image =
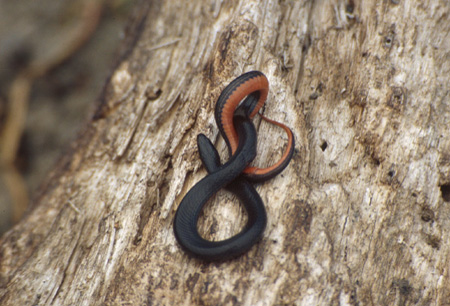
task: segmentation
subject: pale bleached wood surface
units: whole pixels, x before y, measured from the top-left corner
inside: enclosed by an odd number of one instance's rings
[[[2,238],[0,248],[0,305],[449,305],[450,203],[450,95],[450,5],[445,1],[186,1],[172,0],[140,4],[122,58],[106,86],[98,112],[46,182],[26,218]],[[262,241],[241,258],[220,264],[206,264],[188,257],[177,245],[171,228],[175,210],[187,190],[206,174],[199,160],[196,147],[196,135],[201,132],[212,138],[226,159],[226,148],[213,119],[214,103],[225,85],[241,73],[255,69],[265,72],[272,88],[263,114],[292,126],[297,141],[295,158],[282,175],[257,187],[267,207],[269,222]],[[210,201],[200,225],[202,232],[211,239],[222,239],[238,231],[245,221],[242,209],[225,191]],[[286,141],[282,130],[260,123],[257,164],[269,164],[279,157]]]

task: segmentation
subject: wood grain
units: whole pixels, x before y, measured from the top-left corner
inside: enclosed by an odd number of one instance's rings
[[[102,103],[92,121],[43,186],[34,208],[19,225],[2,237],[0,248],[0,304],[8,305],[449,305],[449,231],[450,105],[448,88],[450,72],[450,5],[445,1],[245,1],[169,1],[155,1],[137,11],[129,45],[104,89]],[[257,187],[268,209],[268,226],[261,242],[239,259],[220,264],[206,264],[187,256],[177,245],[172,232],[173,215],[184,194],[205,175],[196,150],[196,135],[201,132],[213,139],[226,160],[226,148],[213,119],[213,105],[226,84],[241,73],[255,69],[265,72],[271,85],[264,115],[291,126],[296,136],[296,153],[290,166],[278,177]],[[199,229],[209,239],[222,239],[236,233],[245,222],[243,211],[231,196],[222,191],[207,206]],[[258,125],[258,165],[267,165],[279,158],[286,140],[282,131],[263,122]]]

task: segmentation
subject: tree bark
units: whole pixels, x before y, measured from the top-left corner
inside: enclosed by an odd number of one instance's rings
[[[130,26],[121,57],[102,94],[98,111],[49,177],[26,217],[0,240],[0,305],[7,305],[347,305],[450,305],[449,259],[450,245],[446,234],[450,228],[450,96],[450,6],[446,0],[404,1],[190,1],[142,1]],[[268,225],[261,242],[240,258],[212,265],[189,257],[177,246],[172,229],[173,216],[182,198],[195,183],[206,175],[197,154],[196,135],[203,132],[213,140],[226,161],[226,147],[214,122],[213,109],[221,90],[235,77],[252,69],[266,73],[271,87],[263,114],[291,126],[296,138],[296,152],[290,166],[279,176],[257,187],[268,212]],[[223,239],[238,232],[245,222],[245,214],[238,201],[223,191],[209,202],[200,221],[200,230],[208,239]],[[258,125],[258,165],[269,165],[279,158],[286,142],[282,131],[263,122]]]

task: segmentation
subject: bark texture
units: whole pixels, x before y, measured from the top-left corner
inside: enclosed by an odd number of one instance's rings
[[[450,305],[449,275],[450,241],[446,234],[450,228],[450,6],[447,0],[403,1],[168,1],[143,2],[130,28],[121,60],[106,85],[98,111],[47,181],[24,220],[2,237],[0,248],[0,305],[417,305]],[[266,205],[269,222],[262,241],[240,258],[220,264],[207,264],[187,256],[177,245],[172,232],[173,215],[184,194],[206,174],[197,155],[196,135],[201,132],[213,139],[226,160],[226,147],[217,130],[213,114],[215,101],[226,84],[243,72],[255,69],[265,72],[272,88],[263,114],[290,126],[296,136],[296,153],[289,167],[278,177],[257,187]],[[206,207],[199,227],[208,239],[222,239],[236,233],[245,222],[245,215],[234,197],[222,191]],[[282,130],[260,123],[257,165],[268,165],[279,158],[286,141]]]

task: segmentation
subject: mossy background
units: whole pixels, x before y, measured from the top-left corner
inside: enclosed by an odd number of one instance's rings
[[[26,120],[20,138],[20,144],[14,163],[25,182],[26,188],[27,197],[31,200],[49,171],[92,114],[105,81],[113,67],[116,51],[124,35],[124,29],[133,1],[127,0],[115,0],[111,1],[97,1],[93,6],[101,11],[101,15],[92,32],[80,48],[76,48],[66,59],[33,81],[26,109]],[[19,1],[1,0],[0,5],[0,137],[2,137],[12,101],[8,98],[14,79],[34,62],[43,62],[64,48],[64,44],[70,44],[79,25],[89,12],[93,2],[81,0],[75,1],[53,1],[45,0],[36,2],[31,0]],[[13,225],[12,214],[14,202],[10,188],[5,182],[2,175],[0,181],[0,236]],[[0,145],[6,145],[1,138]]]

